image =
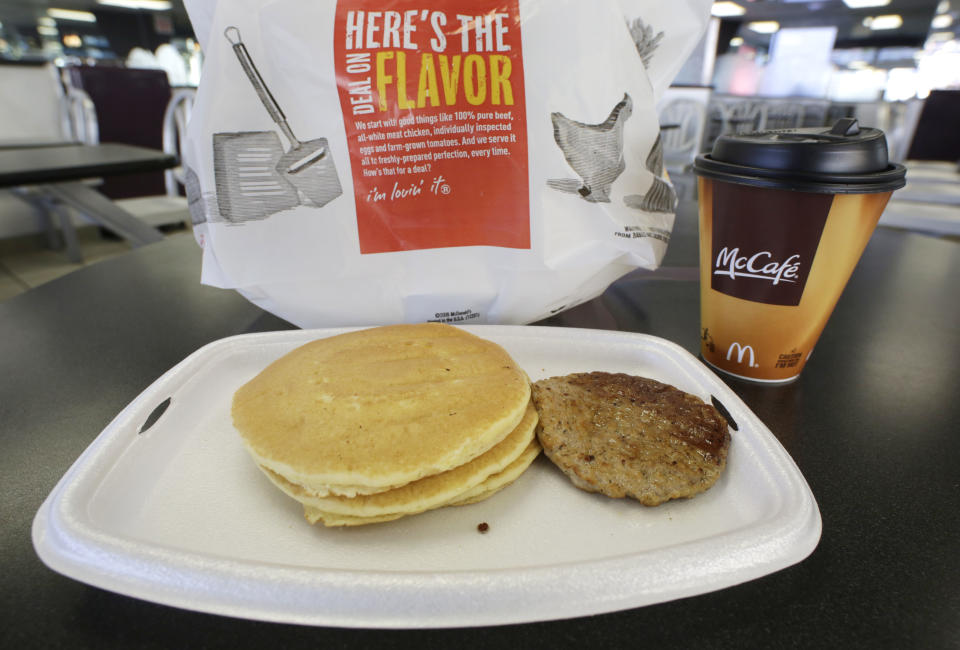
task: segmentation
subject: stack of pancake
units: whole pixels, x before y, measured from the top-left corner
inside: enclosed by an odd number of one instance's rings
[[[383,326],[322,339],[303,345],[276,361],[235,392],[232,409],[233,421],[253,459],[276,486],[303,505],[307,520],[331,526],[351,526],[391,520],[447,505],[459,505],[481,501],[511,483],[527,468],[541,450],[534,434],[538,420],[527,376],[501,346],[451,326],[436,324]]]

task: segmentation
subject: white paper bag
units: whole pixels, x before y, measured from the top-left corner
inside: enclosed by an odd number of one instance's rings
[[[655,103],[705,30],[711,3],[705,0],[499,0],[485,3],[474,0],[187,0],[186,4],[206,58],[184,156],[195,235],[203,250],[203,283],[236,290],[261,307],[300,326],[315,327],[433,321],[456,323],[529,323],[594,298],[619,276],[637,267],[656,269],[665,253],[673,223],[676,195],[664,176]]]

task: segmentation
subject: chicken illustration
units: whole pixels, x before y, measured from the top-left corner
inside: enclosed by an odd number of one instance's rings
[[[632,100],[626,93],[623,99],[617,104],[604,122],[594,125],[586,124],[570,119],[558,112],[551,113],[555,140],[569,165],[583,179],[580,183],[570,179],[553,179],[548,181],[549,186],[562,191],[579,193],[585,200],[592,202],[610,202],[610,191],[613,183],[625,169],[623,154],[624,137],[623,132],[625,122],[632,114]]]

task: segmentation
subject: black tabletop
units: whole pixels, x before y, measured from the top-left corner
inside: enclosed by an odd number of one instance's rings
[[[0,149],[21,149],[47,147],[76,146],[83,143],[72,140],[65,140],[61,138],[52,138],[44,139],[28,138],[24,139],[14,138],[12,139],[4,139],[0,140]]]
[[[0,304],[0,450],[0,571],[0,647],[170,648],[175,647],[244,648],[445,647],[469,648],[648,647],[665,648],[960,648],[960,469],[960,399],[960,300],[960,244],[882,228],[874,235],[800,380],[787,386],[766,386],[726,380],[782,442],[805,476],[819,504],[824,525],[820,546],[805,560],[776,574],[716,592],[638,609],[570,620],[474,629],[385,631],[303,627],[248,621],[191,612],[123,597],[68,579],[46,568],[34,554],[29,533],[35,512],[63,473],[112,418],[162,373],[206,343],[233,334],[291,328],[289,324],[256,308],[234,293],[199,285],[200,251],[190,238],[167,240],[91,266]],[[546,324],[636,331],[665,337],[696,353],[698,346],[698,293],[695,214],[683,205],[663,270],[627,274],[601,297],[550,319]]]
[[[44,143],[0,146],[0,187],[28,185],[78,180],[103,176],[158,171],[174,167],[177,163],[175,156],[151,149],[124,144],[110,143],[95,145],[87,145],[72,143],[54,144]]]

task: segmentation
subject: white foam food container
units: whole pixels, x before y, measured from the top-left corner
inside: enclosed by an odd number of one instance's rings
[[[443,508],[392,522],[351,528],[325,528],[305,523],[300,505],[277,490],[252,462],[230,421],[232,393],[277,357],[308,341],[348,330],[304,330],[235,336],[206,345],[159,378],[116,417],[65,474],[35,516],[32,541],[40,558],[52,569],[77,580],[132,597],[198,611],[261,620],[330,626],[401,628],[472,626],[548,620],[621,610],[714,591],[766,575],[803,560],[818,544],[822,523],[814,497],[797,466],[769,430],[724,383],[688,352],[664,339],[634,333],[528,326],[475,326],[463,328],[503,345],[533,380],[568,373],[600,370],[636,374],[669,383],[704,399],[719,398],[736,423],[726,471],[709,492],[649,509],[630,499],[612,499],[578,490],[543,455],[512,485],[483,503]],[[150,417],[168,397],[169,407],[156,419]]]

